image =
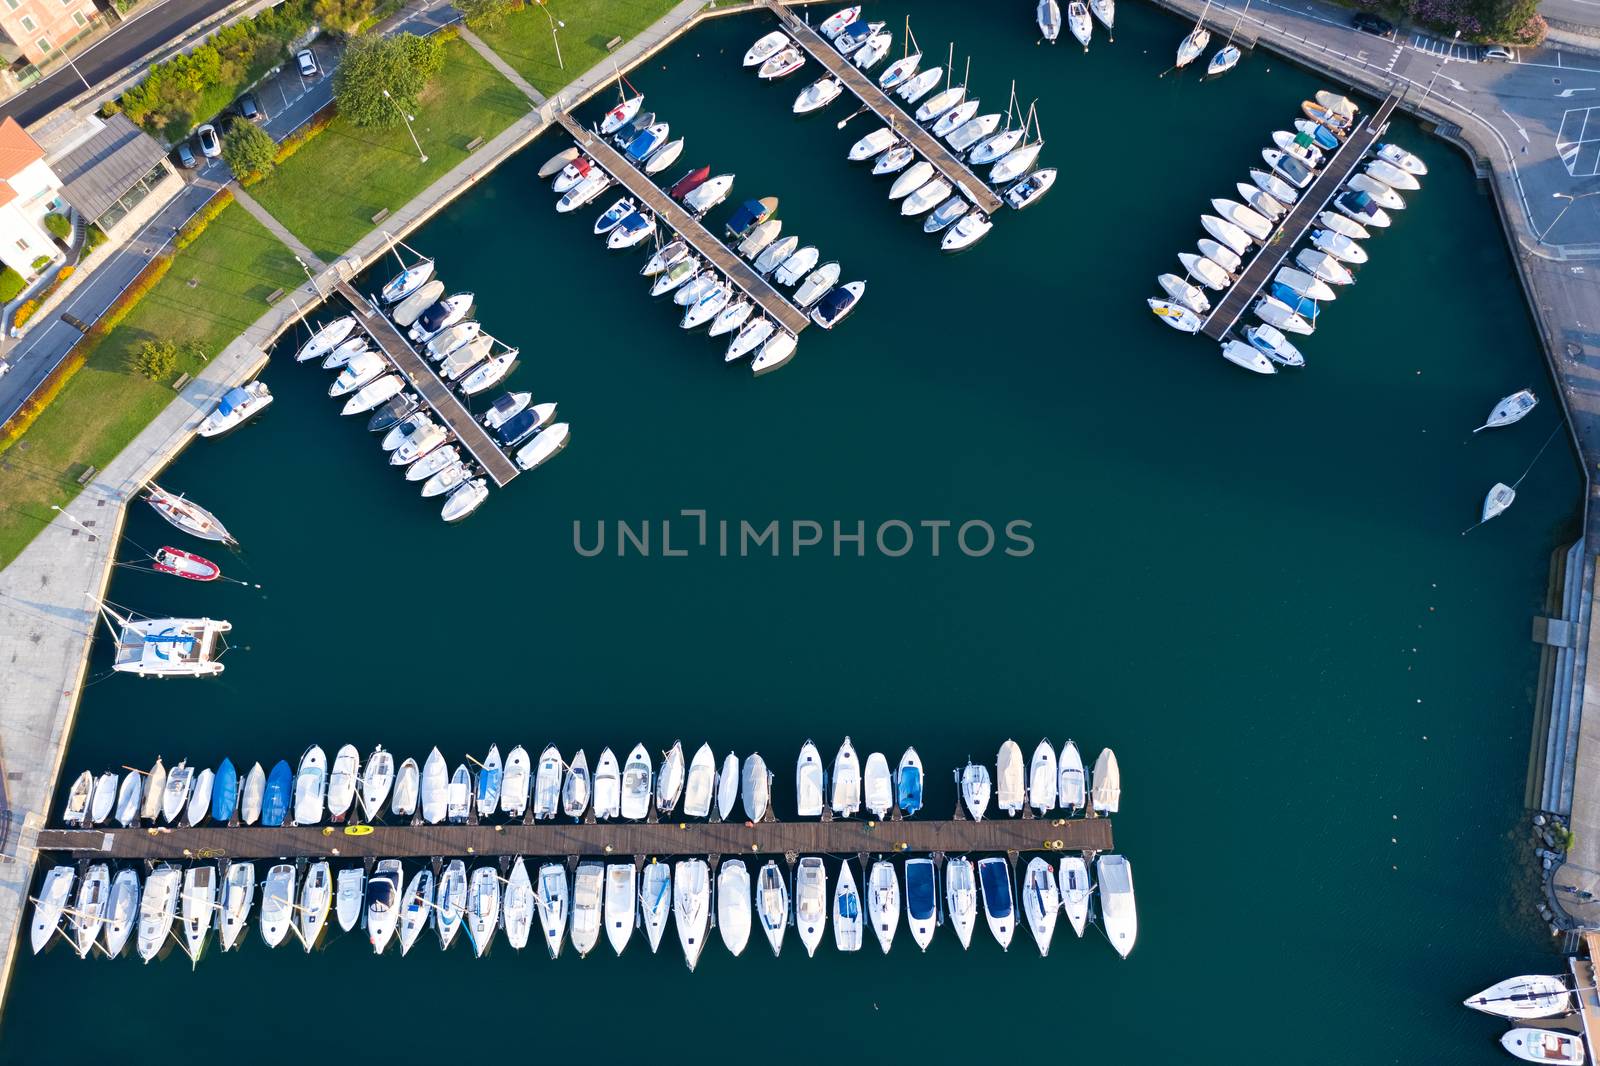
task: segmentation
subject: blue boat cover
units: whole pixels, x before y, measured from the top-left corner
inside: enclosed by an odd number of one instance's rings
[[[1313,131],[1312,136],[1320,147],[1330,150],[1336,149],[1339,143],[1336,137],[1322,125],[1316,125]]]
[[[845,28],[839,35],[839,39],[846,39],[865,34],[870,33],[870,23],[862,19],[857,19]]]
[[[249,394],[242,388],[235,387],[229,389],[224,395],[219,405],[219,412],[224,415],[232,414],[236,408],[240,406],[249,398]]]
[[[288,811],[289,800],[293,782],[293,772],[286,760],[280,760],[274,767],[269,775],[264,792],[261,819],[261,825],[272,827],[282,826]]]
[[[418,317],[416,324],[422,331],[431,333],[438,331],[449,310],[443,300],[433,304]]]
[[[1290,307],[1290,309],[1310,320],[1314,320],[1317,312],[1317,302],[1309,298],[1301,296],[1282,282],[1274,282],[1271,291],[1271,295]]]
[[[899,808],[907,815],[915,814],[923,805],[922,792],[923,788],[921,771],[914,767],[904,767],[899,773],[897,792],[897,800]]]
[[[742,236],[766,210],[758,200],[749,200],[741,205],[727,223],[728,230],[736,236]]]
[[[913,918],[924,920],[932,917],[935,909],[936,890],[931,862],[907,863],[906,872],[906,887],[908,912]]]
[[[525,409],[502,425],[497,432],[501,444],[508,446],[515,443],[530,430],[539,417],[532,409]]]
[[[1008,864],[1002,861],[980,863],[980,875],[985,905],[989,913],[998,918],[1008,917],[1012,911],[1012,898]]]
[[[229,758],[225,758],[215,773],[212,795],[212,817],[214,821],[225,824],[231,819],[237,805],[239,788],[237,771]]]
[[[485,768],[480,772],[477,784],[477,797],[480,808],[485,805],[490,797],[499,795],[504,770],[500,768]]]

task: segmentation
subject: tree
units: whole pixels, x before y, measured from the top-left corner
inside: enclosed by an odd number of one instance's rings
[[[176,345],[170,341],[144,340],[136,348],[130,360],[132,368],[142,376],[152,381],[161,381],[168,378],[176,371],[178,360],[178,351]]]
[[[72,235],[72,223],[65,215],[55,212],[46,215],[44,222],[46,228],[51,235],[59,240],[65,241]]]
[[[312,11],[318,25],[336,30],[347,35],[355,33],[367,19],[371,17],[376,7],[376,0],[315,0]]]
[[[257,174],[265,174],[271,170],[275,162],[277,147],[272,137],[254,123],[241,119],[235,121],[223,139],[222,148],[223,158],[235,175],[241,179]]]
[[[388,128],[401,124],[403,116],[416,111],[421,93],[443,66],[443,42],[434,37],[423,38],[407,33],[388,38],[369,33],[354,39],[342,57],[335,74],[334,93],[340,113],[359,127]]]
[[[463,15],[468,26],[475,30],[493,30],[501,24],[507,15],[523,6],[522,0],[459,0],[454,5]]]
[[[25,281],[19,273],[9,267],[0,269],[0,303],[9,303],[17,298],[25,287]]]

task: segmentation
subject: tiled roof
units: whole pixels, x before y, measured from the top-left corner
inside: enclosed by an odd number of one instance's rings
[[[13,118],[7,117],[0,124],[0,179],[7,180],[17,175],[31,163],[44,157],[44,153],[40,147]]]

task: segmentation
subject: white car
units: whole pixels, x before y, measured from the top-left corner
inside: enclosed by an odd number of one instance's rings
[[[303,77],[315,77],[321,74],[314,54],[309,48],[296,53],[296,59],[300,73]]]
[[[221,146],[219,137],[214,126],[208,123],[200,126],[195,132],[203,155],[208,158],[214,159],[221,155]]]
[[[1516,60],[1516,56],[1514,52],[1506,48],[1497,46],[1488,48],[1483,52],[1483,59],[1488,60],[1494,60],[1508,62],[1512,62]]]
[[[0,359],[0,377],[4,377],[12,368],[11,364],[6,359]]]

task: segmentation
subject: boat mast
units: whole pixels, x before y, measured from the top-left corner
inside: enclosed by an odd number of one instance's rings
[[[947,56],[945,89],[948,90],[953,72],[953,40],[949,47],[949,51]]]
[[[1247,12],[1250,4],[1250,0],[1246,1],[1237,18],[1234,27],[1230,31],[1224,46],[1230,45],[1239,28],[1242,23],[1242,19]]]
[[[1005,129],[1009,130],[1013,120],[1013,114],[1015,107],[1016,98],[1015,89],[1015,80],[1013,80],[1011,87],[1010,98],[1008,101],[1008,108],[1006,116],[1006,124]]]

